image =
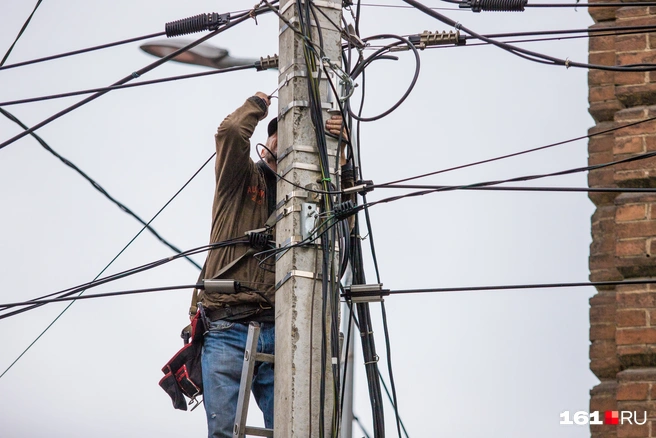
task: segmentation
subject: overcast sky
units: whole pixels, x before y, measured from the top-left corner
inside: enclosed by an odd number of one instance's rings
[[[589,390],[599,382],[588,369],[588,300],[595,290],[583,288],[403,295],[386,298],[394,372],[401,416],[411,437],[589,437],[588,426],[559,426],[561,411],[588,411]],[[0,380],[0,437],[204,436],[206,428],[203,408],[190,413],[174,410],[167,395],[158,387],[162,367],[181,345],[178,334],[187,321],[189,290],[79,301],[73,305]],[[588,114],[586,70],[534,64],[491,46],[430,49],[421,53],[421,72],[416,88],[399,109],[378,122],[363,124],[361,141],[364,178],[380,183],[515,152],[587,134],[594,122]],[[382,281],[386,288],[399,289],[587,281],[592,204],[584,193],[460,191],[406,199],[373,207],[370,211]],[[145,220],[149,220],[213,153],[213,133],[222,119],[256,91],[270,92],[277,87],[277,72],[245,71],[112,92],[37,131],[42,138]],[[0,290],[3,303],[26,300],[93,280],[142,227],[87,183],[28,136],[0,150]],[[6,64],[164,31],[164,23],[206,12],[230,12],[253,6],[244,1],[100,1],[44,1]],[[109,85],[154,61],[134,44],[0,72],[0,102]],[[214,172],[209,165],[152,223],[160,234],[183,250],[203,245],[208,241]],[[557,171],[586,165],[587,141],[579,142],[417,181],[426,184],[463,184]],[[442,13],[480,33],[586,28],[593,23],[586,10],[533,8],[521,13],[473,13],[436,0],[427,5],[450,8]],[[364,116],[382,113],[404,93],[415,71],[411,53],[399,52],[399,60],[374,63],[368,69]],[[67,306],[58,302],[0,321],[0,370],[1,374]],[[271,14],[238,26],[209,41],[241,58],[277,54],[277,18]],[[404,35],[451,29],[416,10],[362,6],[361,36],[385,33]],[[89,291],[93,293],[194,283],[198,270],[181,260]],[[111,274],[174,254],[146,231],[104,273]],[[0,56],[10,46],[36,2],[3,0],[0,16]],[[83,98],[72,98],[4,107],[30,127]],[[524,44],[532,50],[581,62],[587,61],[587,38]],[[371,416],[361,356],[356,359],[355,413],[371,433]],[[144,76],[144,80],[203,71],[201,67],[169,63]],[[532,185],[586,187],[586,173],[536,181]],[[379,305],[371,305],[382,372],[388,382]],[[0,116],[0,143],[22,131],[16,124]],[[387,436],[396,436],[390,403],[386,405]],[[379,189],[369,195],[370,202],[402,191]],[[367,255],[367,280],[376,281],[371,258]],[[264,123],[254,133],[254,142],[266,139]],[[250,423],[263,423],[254,404]]]

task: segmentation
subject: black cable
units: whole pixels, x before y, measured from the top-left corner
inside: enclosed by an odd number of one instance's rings
[[[58,315],[23,351],[0,375],[0,379],[9,371],[50,328],[74,303],[76,301],[72,301],[68,306],[61,311]],[[148,223],[149,225],[178,195],[200,172],[214,157],[217,153],[213,153],[210,157],[192,176],[172,197],[153,217]],[[138,237],[147,227],[143,227],[100,272],[93,280],[97,280],[113,263]],[[83,290],[80,295],[84,293]]]
[[[376,352],[375,341],[371,325],[369,303],[357,303],[356,308],[360,323],[358,327],[361,337],[361,342],[368,387],[368,392],[371,404],[374,433],[374,438],[381,438],[385,436],[384,411],[380,386],[378,363],[378,356]],[[362,248],[359,227],[359,218],[356,214],[354,222],[354,227],[351,237],[351,252],[349,256],[353,272],[353,284],[366,284],[366,280],[362,256]],[[361,120],[356,119],[358,162],[354,161],[354,168],[358,171],[361,181],[363,178],[363,172],[360,160],[361,155],[360,126]],[[364,106],[366,78],[365,70],[362,70],[362,92],[358,115],[361,119]],[[373,238],[373,233],[369,241],[377,279],[380,279],[379,271]],[[365,214],[370,234],[372,232],[370,218],[366,209]],[[343,57],[348,71],[352,71],[349,60],[350,58]],[[361,53],[357,64],[362,64],[363,60]],[[362,195],[365,203],[366,203],[366,195]]]
[[[410,84],[400,99],[391,107],[379,115],[371,117],[364,117],[356,116],[349,108],[349,115],[359,121],[368,122],[378,120],[388,115],[400,106],[410,94],[417,82],[420,71],[420,58],[417,48],[407,39],[401,36],[389,34],[382,34],[366,38],[365,42],[378,39],[387,39],[391,38],[398,39],[398,43],[391,44],[377,51],[361,62],[356,65],[351,73],[352,79],[355,79],[363,72],[366,67],[377,59],[384,59],[386,53],[392,48],[401,45],[407,45],[413,52],[415,59],[415,71]]]
[[[609,187],[537,187],[495,186],[473,187],[434,185],[375,185],[367,187],[373,188],[390,189],[402,189],[443,190],[447,191],[452,190],[477,190],[500,191],[516,191],[539,192],[586,192],[590,193],[594,192],[607,193],[656,193],[656,188]]]
[[[78,91],[69,92],[10,101],[4,102],[0,102],[0,107],[49,100],[74,96],[101,92],[105,93],[110,91],[168,82],[173,81],[212,75],[255,68],[257,68],[257,63],[249,65],[237,66],[203,72],[176,76],[120,85],[115,85],[107,87],[102,87]]]
[[[398,401],[397,397],[395,384],[392,371],[391,348],[388,327],[387,318],[384,301],[381,301],[382,320],[383,324],[385,339],[388,371],[389,371],[390,384],[392,391],[393,401],[393,405],[395,413],[396,421],[397,426],[398,438],[401,438],[401,427],[400,418],[398,410]]]
[[[112,85],[113,86],[122,85],[156,68],[180,54],[200,44],[218,34],[251,18],[249,14],[235,20],[199,39],[173,52],[137,71],[125,77]],[[46,119],[41,122],[0,144],[0,150],[8,145],[46,125],[64,115],[86,104],[107,93],[109,91],[102,91],[94,94]],[[268,9],[255,9],[253,15],[258,15],[262,13],[268,12]]]
[[[416,176],[401,179],[377,185],[379,187],[395,184],[439,174],[462,169],[518,156],[550,148],[584,139],[588,139],[593,137],[602,135],[617,131],[629,127],[656,120],[656,116],[600,131],[566,140],[557,142],[542,146],[514,153],[504,155],[488,159],[457,166],[423,174]]]
[[[371,7],[391,8],[410,9],[415,9],[411,6],[395,5],[371,4],[368,4],[362,3],[362,6]],[[466,12],[465,9],[459,8],[448,8],[432,7],[429,9],[438,10],[443,10],[453,12],[461,11]]]
[[[151,34],[110,43],[64,53],[40,58],[32,60],[6,65],[1,64],[0,71],[43,62],[62,58],[94,51],[117,46],[165,35],[165,31]]]
[[[93,294],[89,294],[77,297],[63,297],[47,299],[35,301],[19,302],[0,304],[0,307],[9,308],[37,304],[42,305],[50,303],[81,300],[86,299],[101,298],[145,293],[185,289],[201,288],[205,287],[203,283],[197,283],[199,284],[172,286],[159,287],[112,292]],[[4,315],[0,315],[0,320],[7,317]]]
[[[382,374],[379,373],[379,377],[384,390],[387,396],[390,401],[390,403],[393,403],[392,395],[391,395],[389,390],[383,378]],[[410,437],[409,436],[409,435],[406,428],[404,423],[400,417],[399,416],[399,421],[402,429],[406,438]]]
[[[584,28],[565,30],[537,31],[488,34],[482,35],[487,38],[502,38],[536,36],[553,35],[579,33],[608,33],[608,35],[603,35],[601,36],[616,35],[623,35],[627,32],[632,31],[643,31],[647,32],[654,31],[656,27],[655,25],[641,25],[639,26],[623,26],[611,27],[589,28]],[[465,36],[467,40],[480,38],[471,36]]]
[[[38,0],[32,12],[27,19],[23,25],[14,41],[5,54],[3,58],[0,62],[0,67],[3,66],[13,49],[16,44],[26,29],[34,15],[37,10],[42,2],[42,0]]]
[[[36,133],[32,132],[31,134],[41,146],[65,164],[74,170],[90,183],[92,186],[123,211],[131,216],[144,226],[159,240],[179,255],[182,251],[162,237],[154,228],[149,225],[129,208],[119,201],[114,198],[98,183],[89,176],[73,163],[69,160],[62,156],[53,149]],[[0,112],[6,117],[20,126],[24,129],[29,128],[13,115],[0,107]],[[186,259],[200,270],[201,268],[197,263],[187,256]]]
[[[645,279],[643,280],[629,280],[613,281],[591,282],[557,283],[533,284],[505,285],[484,286],[462,287],[440,288],[413,289],[399,290],[390,290],[389,295],[403,295],[417,293],[432,293],[455,292],[470,292],[481,291],[504,290],[538,289],[553,288],[582,287],[589,287],[612,286],[633,285],[656,284],[656,279]],[[364,292],[350,293],[354,297],[379,296],[380,292],[373,291],[371,292]]]
[[[192,255],[223,247],[240,244],[249,244],[248,240],[241,238],[237,238],[202,246],[185,251],[178,255],[164,258],[101,278],[97,278],[92,281],[75,286],[25,301],[35,304],[43,300],[53,297],[68,297],[87,290],[140,273],[156,268],[182,257],[186,255]],[[0,312],[8,309],[0,306]],[[14,313],[22,313],[22,310]]]
[[[555,172],[543,174],[530,175],[512,178],[504,180],[489,181],[459,186],[447,186],[447,188],[433,189],[382,199],[365,205],[359,206],[354,209],[354,213],[363,209],[366,209],[380,203],[386,203],[410,197],[422,196],[426,194],[469,188],[489,186],[512,182],[527,181],[549,177],[566,175],[603,168],[625,163],[656,157],[656,151],[648,153],[636,155],[620,160],[589,166],[576,168]]]
[[[402,0],[415,7],[426,14],[431,16],[446,24],[496,46],[513,54],[528,60],[544,64],[564,66],[568,68],[572,67],[610,71],[616,71],[623,72],[632,71],[636,72],[641,71],[651,71],[656,70],[656,64],[638,64],[619,66],[609,66],[588,64],[565,60],[525,49],[488,38],[473,31],[463,26],[459,23],[437,12],[414,0]]]
[[[383,387],[388,398],[388,399],[395,409],[397,411],[395,402],[388,388],[380,371],[378,371],[378,376],[379,382]],[[405,436],[408,438],[409,436],[407,430],[403,422],[399,415],[398,419]],[[352,311],[352,306],[353,304],[351,300],[347,300],[345,301],[351,312],[351,316],[353,316]],[[355,318],[352,319],[358,329],[360,329],[359,321]]]

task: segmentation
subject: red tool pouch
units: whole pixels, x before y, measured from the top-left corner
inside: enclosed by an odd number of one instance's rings
[[[205,328],[202,317],[200,310],[194,317],[191,324],[191,342],[185,344],[162,369],[164,376],[158,383],[171,398],[175,409],[187,410],[187,404],[191,405],[195,404],[192,408],[192,410],[201,403],[195,398],[202,394],[203,389],[202,380],[201,357],[202,344]],[[185,396],[190,399],[189,403],[186,402]]]

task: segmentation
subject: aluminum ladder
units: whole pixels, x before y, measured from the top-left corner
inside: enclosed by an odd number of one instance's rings
[[[250,322],[247,339],[239,391],[236,415],[233,433],[233,438],[243,438],[247,436],[273,437],[273,429],[270,429],[248,426],[246,424],[255,363],[262,362],[274,363],[274,355],[256,352],[260,333],[260,325],[256,322]]]

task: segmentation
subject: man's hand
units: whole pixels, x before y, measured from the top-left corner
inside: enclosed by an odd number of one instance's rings
[[[326,131],[338,137],[339,137],[341,132],[341,137],[344,141],[340,142],[340,165],[346,165],[346,156],[345,152],[346,142],[348,141],[348,137],[346,129],[343,125],[343,118],[339,115],[332,115],[326,122],[325,127]]]
[[[268,113],[268,108],[270,105],[270,100],[267,94],[257,91],[254,95],[262,99],[265,103],[267,107],[267,110],[260,120],[261,120],[267,117]]]
[[[327,120],[325,127],[328,132],[334,135],[339,137],[341,132],[341,137],[347,141],[348,139],[347,133],[345,127],[343,129],[343,120],[341,115],[333,115]]]

